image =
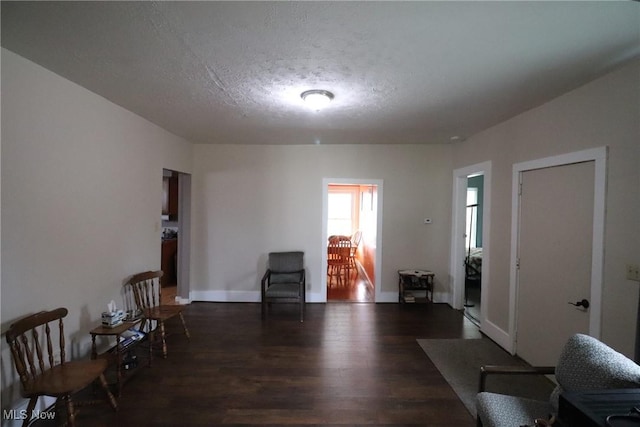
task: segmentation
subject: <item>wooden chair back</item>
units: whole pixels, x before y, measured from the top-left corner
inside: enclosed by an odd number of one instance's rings
[[[136,274],[129,279],[125,284],[125,293],[133,294],[136,312],[142,315],[142,320],[140,326],[140,330],[147,332],[151,335],[151,341],[155,341],[155,332],[156,328],[160,328],[160,334],[163,357],[167,358],[167,351],[165,327],[164,321],[175,317],[179,317],[186,337],[190,340],[190,335],[182,312],[185,306],[179,305],[162,305],[162,290],[161,279],[163,272],[159,270],[157,271],[149,271]],[[153,345],[149,345],[149,364],[153,355]],[[125,295],[125,300],[130,299]]]
[[[24,389],[28,389],[29,383],[46,370],[51,368],[58,364],[64,364],[66,360],[63,319],[68,313],[67,308],[58,308],[54,310],[39,312],[15,322],[6,333],[6,340],[10,347],[13,360]],[[52,326],[58,335],[57,340],[52,336]]]
[[[133,293],[134,301],[138,309],[142,311],[161,305],[162,297],[162,289],[160,280],[163,275],[163,271],[157,270],[159,271],[149,271],[137,274],[131,277],[127,283],[132,293]]]
[[[338,284],[343,284],[343,277],[346,282],[349,273],[350,263],[351,243],[349,238],[330,238],[327,248],[327,276],[330,283],[333,277],[337,277]]]
[[[362,232],[361,230],[357,230],[351,237],[351,244],[355,251],[356,250],[357,250],[362,238]]]
[[[357,230],[351,237],[350,263],[352,267],[356,267],[355,256],[356,258],[357,250],[362,238],[362,232],[361,230]]]
[[[130,294],[124,298],[129,299],[133,296],[133,301],[135,305],[134,310],[137,314],[144,316],[140,329],[148,332],[151,330],[144,327],[154,328],[155,324],[148,323],[152,317],[148,314],[155,308],[160,307],[162,299],[162,293],[161,278],[164,273],[160,270],[155,271],[148,271],[136,274],[129,279],[125,285],[125,293]]]
[[[328,244],[327,251],[327,260],[330,265],[337,265],[348,264],[350,253],[351,248],[351,244],[349,240],[337,239],[331,239]]]

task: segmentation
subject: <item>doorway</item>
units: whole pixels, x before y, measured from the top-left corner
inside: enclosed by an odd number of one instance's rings
[[[380,291],[376,285],[376,278],[380,277],[380,258],[381,218],[379,214],[382,201],[382,180],[325,179],[323,183],[323,215],[322,246],[323,271],[322,280],[326,302],[354,302],[371,303],[376,301],[376,296]]]
[[[465,212],[465,229],[464,288],[464,313],[467,318],[478,325],[480,324],[482,297],[481,299],[482,278],[483,244],[483,221],[484,205],[483,201],[484,187],[484,174],[480,174],[468,175],[467,180],[466,207]]]
[[[454,309],[461,310],[488,335],[492,338],[498,335],[490,322],[486,321],[487,304],[482,304],[487,298],[490,287],[490,234],[492,162],[485,162],[454,170],[453,175],[452,224],[450,264],[451,286],[451,305]]]
[[[161,280],[163,304],[184,304],[190,301],[190,290],[189,267],[190,261],[191,175],[163,168],[163,176],[162,209],[161,216],[162,224],[161,247],[161,269],[164,273]]]

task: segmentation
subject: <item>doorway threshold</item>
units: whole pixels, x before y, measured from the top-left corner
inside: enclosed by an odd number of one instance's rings
[[[480,321],[469,312],[469,310],[465,309],[461,311],[463,311],[463,315],[470,321],[478,327],[480,327]]]

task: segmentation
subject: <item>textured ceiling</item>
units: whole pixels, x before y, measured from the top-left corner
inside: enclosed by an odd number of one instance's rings
[[[195,143],[291,144],[400,143],[444,143],[454,136],[467,137],[579,86],[640,55],[640,2],[297,2],[2,2],[1,45]],[[311,88],[328,89],[336,95],[330,107],[320,112],[308,111],[302,104],[300,93]]]

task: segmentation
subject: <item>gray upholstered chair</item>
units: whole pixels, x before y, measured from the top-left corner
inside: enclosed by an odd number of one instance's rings
[[[576,334],[569,339],[563,349],[555,369],[555,376],[557,384],[548,401],[541,401],[493,393],[485,391],[485,382],[488,375],[499,374],[550,374],[554,372],[554,368],[529,368],[517,367],[513,370],[506,367],[486,366],[481,369],[480,380],[480,389],[476,402],[478,426],[489,427],[509,427],[533,424],[535,418],[549,419],[553,415],[557,415],[559,395],[565,391],[576,391],[602,389],[639,388],[640,384],[640,367],[633,361],[594,338],[583,334]]]
[[[304,264],[304,253],[299,251],[291,252],[269,252],[267,269],[261,281],[262,311],[262,317],[264,318],[269,304],[275,302],[298,303],[300,306],[300,321],[304,322],[304,317],[306,286]]]

